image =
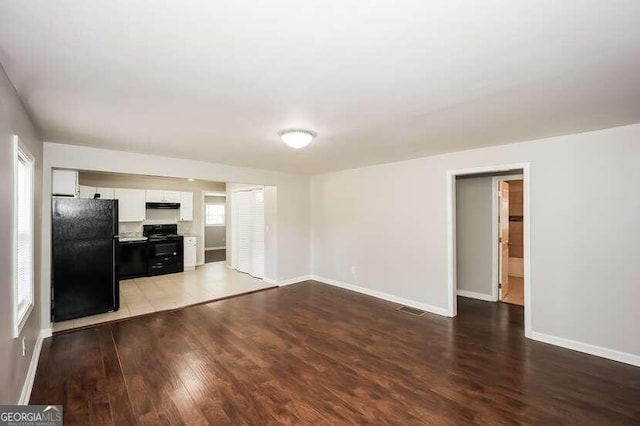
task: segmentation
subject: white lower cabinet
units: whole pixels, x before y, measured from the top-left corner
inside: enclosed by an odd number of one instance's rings
[[[184,236],[184,271],[190,270],[194,270],[196,265],[196,236]]]

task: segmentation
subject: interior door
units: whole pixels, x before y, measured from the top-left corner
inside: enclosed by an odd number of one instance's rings
[[[233,234],[234,259],[235,267],[238,271],[247,273],[257,278],[263,278],[264,274],[264,196],[262,188],[253,190],[241,191],[234,193],[232,202],[233,218],[232,226],[233,228]]]
[[[509,293],[509,283],[508,279],[509,273],[508,267],[509,253],[509,184],[505,181],[501,181],[499,184],[499,214],[498,218],[499,222],[499,297],[500,301]]]

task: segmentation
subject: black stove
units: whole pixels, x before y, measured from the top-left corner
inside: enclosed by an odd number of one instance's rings
[[[179,272],[183,272],[184,268],[183,253],[183,237],[177,234],[177,224],[160,224],[158,225],[143,225],[143,235],[148,238],[148,275],[159,275]]]

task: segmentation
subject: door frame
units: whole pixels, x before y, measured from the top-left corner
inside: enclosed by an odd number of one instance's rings
[[[499,182],[513,180],[524,180],[524,174],[513,174],[515,175],[495,176],[492,177],[492,299],[497,302],[499,299],[499,246],[498,242],[500,230],[498,226],[498,222],[499,210],[498,206],[499,200],[499,193],[498,188]]]
[[[446,170],[447,220],[446,226],[447,230],[447,270],[448,316],[455,317],[457,313],[456,236],[456,190],[455,185],[457,176],[469,175],[485,173],[497,173],[523,169],[523,212],[526,219],[523,232],[524,242],[524,289],[525,301],[524,310],[525,336],[531,339],[532,310],[530,252],[530,228],[531,224],[530,197],[531,193],[530,162],[524,162],[471,168]]]

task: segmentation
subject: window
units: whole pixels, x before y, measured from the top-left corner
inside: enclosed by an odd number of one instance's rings
[[[205,214],[205,226],[225,226],[225,204],[207,204]]]
[[[15,134],[14,136],[15,161],[14,170],[15,196],[14,201],[14,216],[15,220],[14,229],[14,289],[14,337],[18,337],[31,312],[34,302],[34,172],[34,158]]]

